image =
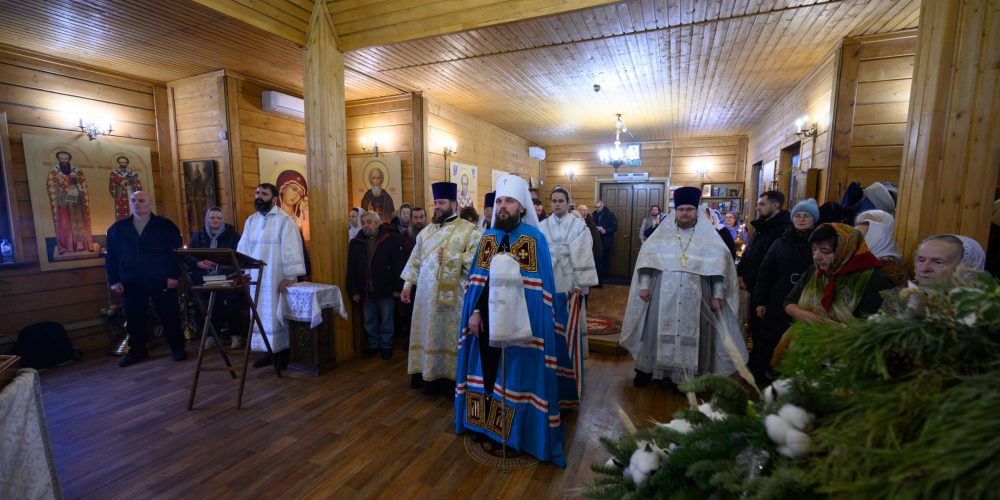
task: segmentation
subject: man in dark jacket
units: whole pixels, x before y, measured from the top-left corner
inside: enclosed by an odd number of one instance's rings
[[[367,212],[361,217],[362,229],[349,244],[347,279],[348,294],[355,303],[363,304],[364,324],[368,337],[368,350],[363,354],[367,359],[380,351],[383,359],[388,360],[392,354],[394,302],[399,297],[404,283],[400,277],[405,263],[403,245],[398,235],[390,233],[388,224],[382,225],[378,214],[374,212]]]
[[[783,210],[785,195],[779,191],[772,191],[761,193],[757,203],[758,218],[750,223],[754,230],[750,237],[740,261],[737,266],[740,288],[744,290],[753,291],[756,284],[758,272],[764,257],[774,241],[778,239],[791,225],[791,220],[788,212]],[[747,315],[751,338],[756,339],[760,338],[761,320],[753,311],[749,311]]]
[[[597,269],[599,277],[600,283],[603,284],[607,275],[609,264],[611,254],[613,250],[614,236],[617,229],[617,220],[615,215],[610,210],[606,208],[603,200],[597,200],[595,212],[593,214],[593,220],[601,236],[602,250],[602,254],[597,264]]]
[[[111,290],[117,294],[122,294],[129,336],[129,351],[119,360],[119,366],[127,367],[149,357],[146,350],[148,301],[152,299],[164,328],[164,332],[175,361],[187,359],[181,330],[176,289],[181,272],[172,253],[182,245],[181,235],[175,224],[168,219],[152,214],[153,200],[146,192],[138,191],[130,196],[131,216],[114,223],[107,231],[107,252],[105,266]]]

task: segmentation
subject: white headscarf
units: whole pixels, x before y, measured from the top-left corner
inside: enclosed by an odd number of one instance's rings
[[[864,197],[868,199],[878,209],[890,213],[895,213],[896,204],[888,188],[880,182],[875,182],[864,190]]]
[[[534,208],[527,181],[522,178],[512,174],[505,174],[497,180],[495,199],[502,197],[508,197],[513,198],[519,202],[524,209],[525,213],[520,220],[540,230],[540,225],[536,214]],[[491,223],[491,227],[496,227],[496,220],[498,213],[498,208],[495,203]]]
[[[880,259],[887,256],[893,257],[899,262],[902,258],[901,253],[893,238],[894,226],[894,217],[890,214],[881,210],[869,210],[858,215],[855,223],[859,224],[863,222],[868,222],[868,231],[865,237],[865,241],[872,253]]]
[[[971,269],[978,271],[984,271],[986,255],[981,245],[975,240],[970,237],[954,234],[953,235],[962,241],[963,249],[963,254],[961,264]]]

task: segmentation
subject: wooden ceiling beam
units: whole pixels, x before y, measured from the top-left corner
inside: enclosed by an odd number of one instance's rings
[[[413,18],[399,22],[378,26],[378,17],[372,21],[373,28],[353,33],[342,33],[340,37],[340,50],[345,52],[362,48],[390,44],[514,22],[600,6],[618,2],[606,0],[561,0],[546,2],[540,2],[536,0],[468,0],[461,2],[447,1],[440,7],[449,7],[449,11],[436,11],[432,17],[423,17],[420,11],[411,12]],[[408,0],[397,0],[398,3],[405,5]],[[397,16],[383,16],[398,21]]]
[[[197,3],[223,14],[263,30],[295,43],[301,46],[305,46],[306,36],[305,30],[294,27],[266,13],[257,10],[236,0],[193,0]]]

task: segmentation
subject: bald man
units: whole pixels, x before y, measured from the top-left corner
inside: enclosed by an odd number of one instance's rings
[[[187,359],[180,324],[177,290],[180,271],[172,251],[182,246],[181,235],[176,225],[168,219],[152,214],[153,198],[146,192],[136,191],[130,197],[131,216],[114,223],[107,231],[107,253],[105,266],[111,290],[116,294],[122,295],[129,336],[129,350],[119,361],[119,367],[127,367],[148,358],[146,344],[148,337],[147,319],[148,301],[152,299],[163,327],[174,361]]]

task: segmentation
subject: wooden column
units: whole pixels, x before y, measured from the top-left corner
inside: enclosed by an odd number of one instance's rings
[[[314,281],[333,284],[340,286],[345,302],[349,303],[345,283],[348,241],[347,236],[348,199],[344,70],[343,55],[338,49],[336,32],[326,2],[315,2],[310,22],[305,51],[304,91],[307,159],[307,174],[311,185],[309,194],[310,208],[312,277]],[[338,360],[354,356],[351,322],[335,319],[335,335],[334,344]]]
[[[936,233],[958,233],[977,239],[985,248],[988,235],[994,192],[1000,172],[1000,19],[1000,0],[926,0],[921,6],[915,68],[913,78],[898,207],[896,237],[907,260],[911,262],[916,247],[923,238]]]

